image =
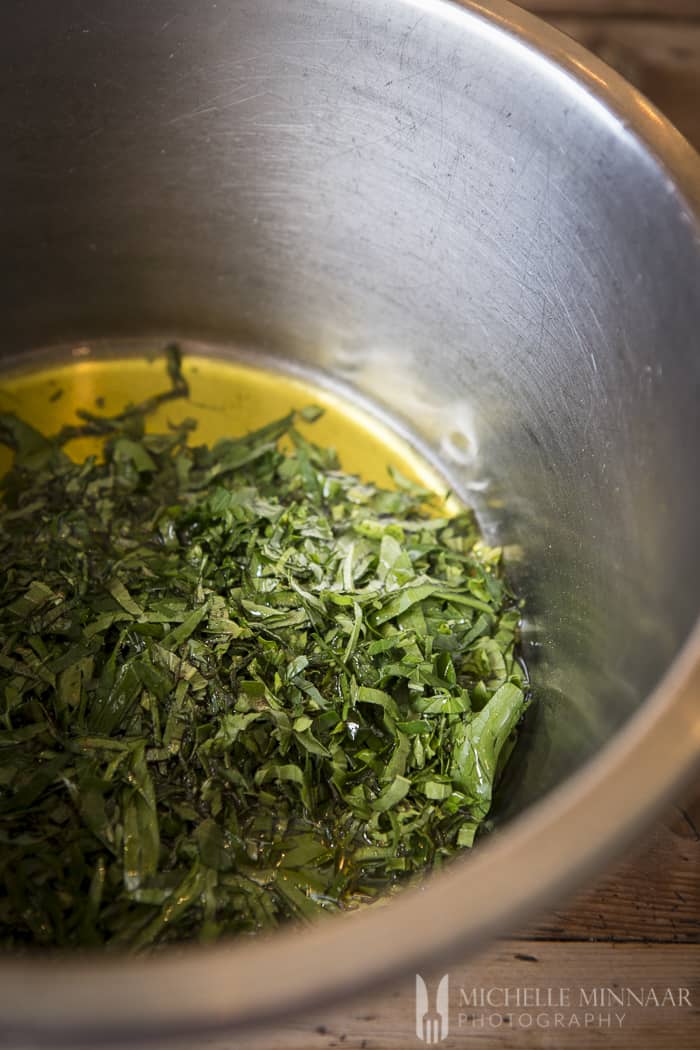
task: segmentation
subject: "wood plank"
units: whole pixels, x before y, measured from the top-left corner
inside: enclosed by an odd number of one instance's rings
[[[519,1050],[585,1050],[598,1045],[610,1050],[637,1050],[652,1047],[694,1050],[700,1045],[700,946],[607,945],[544,943],[527,952],[519,941],[503,943],[477,960],[450,968],[449,1035],[440,1045],[448,1050],[473,1046]],[[420,1044],[416,1036],[415,978],[413,974],[380,994],[364,996],[338,1007],[319,1010],[270,1030],[240,1036],[197,1038],[197,1050],[402,1050]],[[425,975],[431,1003],[443,971]],[[483,992],[485,1006],[472,1005],[475,995],[478,1002]],[[506,988],[509,992],[509,1006],[503,1006]],[[612,996],[622,996],[624,1006],[619,1006]],[[666,998],[666,1005],[654,1006],[654,995],[660,1003]],[[493,1007],[485,1001],[490,991]]]
[[[682,17],[687,18],[700,17],[700,0],[519,0],[521,6],[546,17],[556,14],[619,16],[623,15],[668,18]]]
[[[522,936],[537,939],[608,939],[622,941],[664,941],[700,943],[700,785],[684,802],[673,808],[648,837],[620,864],[600,879],[593,888],[565,906],[555,910],[524,931]]]
[[[624,76],[656,104],[696,147],[700,149],[700,21],[687,21],[650,23],[639,19],[578,18],[559,16],[549,19],[552,23],[595,53]]]

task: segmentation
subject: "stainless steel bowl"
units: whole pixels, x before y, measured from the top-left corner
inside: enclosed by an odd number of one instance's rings
[[[527,643],[538,695],[511,778],[513,803],[501,813],[501,831],[446,872],[383,908],[258,940],[167,953],[153,960],[3,960],[0,964],[0,1030],[56,1043],[192,1032],[261,1020],[346,993],[473,946],[579,883],[623,846],[688,773],[700,753],[698,595],[700,315],[700,163],[688,145],[642,97],[578,46],[508,4],[430,0],[153,0],[145,5],[112,0],[13,0],[0,13],[0,182],[3,271],[0,296],[2,354],[70,340],[163,333],[247,344],[345,384],[418,436],[478,505],[485,526],[509,545],[511,569],[528,598]]]

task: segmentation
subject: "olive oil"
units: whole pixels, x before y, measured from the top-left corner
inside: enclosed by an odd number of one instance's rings
[[[349,401],[306,380],[277,371],[255,367],[232,357],[185,355],[182,371],[190,387],[190,398],[165,404],[147,418],[148,431],[158,432],[190,416],[198,423],[190,443],[211,445],[221,438],[240,436],[311,402],[325,409],[322,417],[311,426],[300,422],[300,429],[314,442],[336,449],[343,469],[375,484],[392,485],[386,469],[390,465],[437,494],[445,492],[445,481],[391,429]],[[109,416],[118,413],[129,403],[139,402],[164,390],[162,353],[104,356],[85,347],[74,348],[70,358],[0,376],[0,413],[12,413],[48,436],[77,421],[76,412],[84,409]],[[98,451],[100,442],[93,438],[79,438],[64,448],[77,462]],[[0,476],[10,468],[13,453],[0,444]]]

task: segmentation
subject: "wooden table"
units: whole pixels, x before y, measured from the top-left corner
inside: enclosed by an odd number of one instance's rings
[[[672,809],[633,854],[576,901],[549,914],[509,939],[500,941],[479,958],[450,966],[450,1031],[443,1048],[465,1047],[575,1050],[597,1047],[643,1050],[697,1050],[700,1046],[700,784]],[[700,149],[700,0],[533,0],[527,5],[604,58],[649,96]],[[369,996],[331,1010],[322,1010],[281,1027],[245,1038],[203,1040],[197,1046],[210,1050],[328,1050],[402,1050],[423,1045],[415,1034],[415,980],[412,976],[379,995]],[[490,989],[510,989],[510,998],[527,1003],[549,997],[552,1005],[481,1008],[462,1001],[461,988],[469,1000]],[[616,1005],[615,995],[625,998],[627,989],[647,1004]],[[442,973],[424,974],[432,998]],[[496,991],[491,1000],[503,999]]]

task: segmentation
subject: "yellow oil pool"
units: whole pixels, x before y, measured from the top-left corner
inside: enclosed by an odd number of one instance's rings
[[[148,417],[147,430],[157,432],[190,416],[198,422],[190,441],[210,445],[220,438],[238,436],[312,403],[324,408],[324,415],[313,424],[300,423],[298,428],[319,445],[336,448],[343,469],[377,484],[391,486],[386,466],[391,465],[438,494],[445,491],[445,482],[409,444],[384,424],[340,395],[298,377],[252,366],[233,357],[184,355],[183,373],[190,386],[190,398],[167,402]],[[76,412],[81,409],[109,416],[120,412],[128,403],[138,403],[168,388],[163,353],[137,354],[132,352],[107,355],[78,347],[67,357],[23,366],[0,377],[0,413],[13,413],[48,436],[77,421]],[[78,462],[99,449],[99,443],[93,438],[78,438],[64,448]],[[12,465],[12,451],[0,445],[0,476]]]

